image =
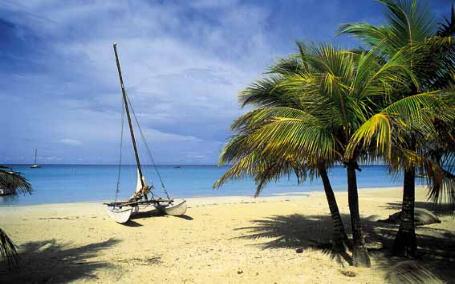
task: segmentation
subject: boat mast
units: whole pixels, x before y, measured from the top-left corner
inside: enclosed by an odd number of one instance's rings
[[[116,59],[116,63],[118,71],[124,104],[127,116],[128,123],[130,131],[136,161],[137,167],[139,174],[142,188],[145,186],[143,178],[143,175],[140,161],[137,148],[134,132],[130,115],[126,93],[122,76],[120,64],[118,55],[117,50],[117,44],[115,43],[114,42],[113,46]]]
[[[34,151],[35,149],[34,153],[35,151],[34,155],[35,153],[34,158],[34,164],[36,164],[37,160],[37,150],[35,147]]]

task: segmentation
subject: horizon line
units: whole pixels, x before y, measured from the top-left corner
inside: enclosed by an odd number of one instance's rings
[[[41,163],[39,165],[63,166],[119,166],[119,164],[103,163],[96,164],[94,163],[83,164],[71,163]],[[223,167],[232,166],[229,164],[225,165],[209,164],[168,164],[164,163],[166,164],[155,164],[155,166],[209,166]],[[0,165],[11,166],[29,166],[34,164],[32,163],[0,163]],[[387,164],[383,163],[379,163],[375,164],[359,164],[359,166],[387,166]],[[137,166],[134,164],[121,164],[121,166]],[[140,164],[143,166],[154,166],[153,164]],[[333,166],[338,167],[340,166],[344,167],[344,165],[340,164],[339,165],[335,165]]]

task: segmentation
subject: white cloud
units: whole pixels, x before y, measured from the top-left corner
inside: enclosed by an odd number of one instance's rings
[[[222,143],[229,134],[229,124],[241,112],[235,95],[262,72],[264,67],[270,63],[275,53],[264,29],[264,23],[269,11],[260,7],[224,1],[215,4],[204,1],[200,1],[184,4],[113,1],[93,1],[80,3],[53,1],[26,1],[20,4],[9,4],[11,19],[21,23],[21,29],[42,40],[46,49],[44,56],[35,60],[41,65],[38,73],[21,74],[15,78],[15,92],[22,97],[21,108],[33,118],[27,125],[17,125],[11,138],[18,139],[26,135],[30,140],[27,144],[41,144],[40,148],[66,155],[69,163],[84,154],[89,161],[97,152],[97,159],[115,160],[120,128],[120,92],[112,48],[113,40],[118,43],[126,87],[142,126],[157,152],[157,158],[163,162],[175,160],[189,163],[193,161],[209,163],[216,162]],[[78,146],[84,144],[85,153],[68,152],[68,149],[48,145],[48,137],[66,137],[57,140],[61,145]],[[21,152],[5,140],[0,145],[14,152]],[[187,155],[188,151],[196,153]]]
[[[66,138],[62,138],[64,139],[60,139],[59,142],[66,145],[73,146],[77,146],[82,145],[82,142],[78,140],[74,139]]]

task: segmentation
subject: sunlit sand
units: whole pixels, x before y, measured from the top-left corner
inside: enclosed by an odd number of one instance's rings
[[[18,271],[0,273],[0,282],[11,281],[61,282],[74,281],[102,282],[209,283],[338,283],[342,282],[369,283],[383,283],[392,266],[403,260],[389,257],[389,249],[398,225],[379,223],[375,219],[384,219],[400,209],[401,189],[360,190],[360,204],[373,263],[372,269],[350,267],[347,259],[338,260],[330,255],[328,248],[331,235],[331,222],[324,193],[314,192],[307,196],[243,197],[192,198],[188,200],[189,209],[186,216],[180,217],[139,215],[126,226],[115,223],[105,213],[105,208],[99,203],[84,203],[5,207],[0,208],[2,226],[19,247],[22,264]],[[423,207],[435,211],[443,223],[417,227],[421,256],[417,263],[442,280],[454,279],[455,219],[446,211],[435,208],[425,201],[425,191],[421,188],[417,192],[417,207]],[[345,219],[345,226],[349,229],[349,218],[346,192],[339,192],[337,197],[342,215]]]

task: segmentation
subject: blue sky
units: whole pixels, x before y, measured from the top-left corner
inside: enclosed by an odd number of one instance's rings
[[[377,2],[368,0],[232,1],[223,0],[177,1],[41,1],[35,0],[19,1],[1,0],[0,5],[0,128],[0,163],[32,163],[34,147],[38,148],[40,163],[75,163],[79,164],[116,163],[118,159],[121,101],[119,86],[112,49],[112,41],[118,43],[126,87],[155,158],[160,164],[215,164],[222,147],[230,135],[229,126],[233,119],[244,111],[239,107],[236,96],[240,90],[261,76],[267,67],[280,57],[295,51],[295,41],[318,42],[332,42],[341,47],[358,46],[357,42],[349,38],[335,36],[336,28],[343,23],[364,21],[376,24],[383,22],[383,9]],[[437,16],[448,16],[452,0],[427,1]],[[133,157],[128,153],[126,159],[130,163]],[[124,152],[131,153],[128,144]]]

